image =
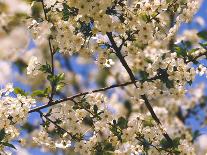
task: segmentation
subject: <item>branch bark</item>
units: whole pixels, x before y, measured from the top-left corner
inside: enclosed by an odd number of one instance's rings
[[[107,32],[107,35],[111,43],[111,47],[115,50],[116,54],[123,66],[126,70],[129,75],[131,80],[137,89],[136,80],[136,79],[132,71],[128,65],[126,61],[122,55],[121,52],[121,48],[117,46],[113,38],[112,33],[113,32]],[[150,113],[152,117],[156,122],[160,127],[161,125],[161,123],[159,119],[155,113],[152,106],[151,105],[148,100],[146,96],[147,95],[143,95],[141,96],[142,98],[145,102],[145,104]],[[173,142],[169,135],[165,132],[164,134],[163,132],[163,135],[169,143],[173,144]]]
[[[97,89],[90,91],[88,91],[80,93],[74,95],[63,99],[57,100],[48,104],[41,106],[38,107],[30,110],[29,113],[38,112],[38,111],[52,106],[63,102],[70,101],[74,101],[72,100],[78,97],[84,96],[88,94],[93,93],[101,92],[109,90],[115,88],[127,86],[132,84],[135,82],[130,81],[128,82],[127,82],[120,84],[115,84],[108,87],[104,87],[104,88]]]

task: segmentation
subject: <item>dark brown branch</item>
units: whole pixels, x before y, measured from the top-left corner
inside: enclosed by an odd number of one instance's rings
[[[158,125],[161,125],[161,123],[159,119],[155,113],[153,109],[146,96],[147,95],[143,95],[141,96],[142,98],[145,102],[145,104],[150,113],[152,117],[156,122]],[[170,137],[167,133],[163,133],[163,135],[166,139],[168,141],[172,143],[172,139]]]
[[[116,55],[119,59],[122,64],[128,73],[132,82],[133,82],[136,87],[137,87],[136,84],[136,80],[135,76],[134,76],[132,71],[125,60],[121,53],[121,47],[123,46],[117,47],[117,46],[113,38],[112,33],[113,32],[107,32],[107,35],[111,43],[112,48],[114,49],[116,53],[115,53]]]
[[[128,65],[126,61],[122,55],[121,52],[121,48],[117,46],[113,38],[112,33],[113,32],[108,32],[107,35],[111,43],[111,47],[115,50],[116,54],[123,66],[125,68],[129,75],[131,80],[137,89],[136,80],[136,79],[132,71]],[[150,113],[152,117],[156,122],[159,125],[161,125],[161,123],[159,119],[155,113],[153,109],[146,96],[147,95],[143,95],[141,96],[142,98],[145,102],[145,104]],[[163,133],[163,135],[166,139],[166,140],[172,144],[173,144],[173,142],[169,135],[167,133]]]
[[[206,56],[207,59],[207,51],[205,52],[200,54],[196,56],[192,59],[187,60],[186,63],[194,62],[195,61],[199,58],[203,56]]]
[[[80,93],[74,95],[63,99],[57,100],[48,104],[41,106],[40,106],[29,111],[29,113],[36,112],[37,112],[42,109],[47,108],[54,105],[67,101],[74,101],[72,100],[78,97],[84,96],[91,93],[95,93],[100,92],[107,91],[107,90],[119,87],[127,86],[132,84],[135,82],[130,81],[128,82],[127,82],[120,84],[115,84],[108,87],[104,87],[104,88],[97,89],[90,91],[88,91]]]

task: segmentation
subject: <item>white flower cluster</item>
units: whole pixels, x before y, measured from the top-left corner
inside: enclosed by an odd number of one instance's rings
[[[40,22],[40,23],[35,20],[32,20],[31,24],[30,25],[31,29],[30,30],[34,40],[37,46],[43,48],[48,45],[48,39],[51,33],[51,30],[50,30],[52,26],[52,24],[46,21]]]
[[[82,35],[80,33],[76,35],[74,33],[73,35],[74,27],[69,23],[71,22],[59,21],[57,24],[57,39],[58,47],[60,48],[60,52],[67,53],[71,54],[75,52],[79,52],[84,42]]]
[[[6,137],[2,137],[2,141],[0,142],[10,142],[19,136],[20,132],[18,128],[19,125],[21,125],[27,120],[28,112],[32,106],[37,102],[29,96],[23,96],[19,94],[14,94],[14,89],[12,84],[7,84],[5,88],[0,90],[0,128],[1,132],[3,129],[6,135],[4,136]],[[4,145],[0,145],[0,150],[4,149]]]
[[[32,56],[29,61],[29,63],[27,69],[27,74],[33,76],[37,76],[38,75],[40,71],[39,70],[41,64],[40,63],[38,60],[38,58],[34,56]]]
[[[207,75],[207,68],[201,64],[200,64],[197,69],[196,72],[196,73],[200,75],[200,76]]]
[[[136,118],[130,118],[130,120],[125,123],[126,119],[119,116],[115,113],[110,112],[114,110],[110,105],[107,98],[102,94],[98,93],[94,94],[90,94],[86,96],[86,103],[77,103],[67,102],[60,106],[58,106],[52,110],[52,115],[51,119],[54,121],[61,118],[61,124],[58,124],[65,130],[65,134],[61,137],[56,139],[51,140],[50,136],[48,135],[47,130],[52,131],[57,127],[50,123],[48,127],[40,129],[40,132],[34,132],[33,137],[34,142],[45,149],[54,149],[58,147],[65,148],[74,147],[74,151],[83,154],[93,154],[97,151],[98,147],[105,147],[110,144],[112,150],[107,151],[112,151],[116,154],[131,154],[144,153],[144,147],[143,142],[145,141],[151,144],[151,146],[158,146],[160,141],[164,137],[162,136],[163,130],[157,127],[155,122],[151,120],[149,116],[142,114],[136,116]],[[91,120],[91,125],[86,122],[87,119]],[[71,145],[71,141],[75,141],[75,146]],[[93,108],[97,106],[97,111]],[[119,124],[122,120],[124,124]],[[154,147],[150,147],[150,149],[154,150]],[[87,136],[87,140],[83,138]],[[89,108],[89,105],[87,103],[91,104]]]

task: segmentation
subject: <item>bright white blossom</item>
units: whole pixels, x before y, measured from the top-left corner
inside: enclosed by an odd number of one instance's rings
[[[27,69],[27,74],[29,75],[33,75],[34,76],[38,75],[39,71],[40,64],[37,57],[33,56],[30,58],[30,59]]]

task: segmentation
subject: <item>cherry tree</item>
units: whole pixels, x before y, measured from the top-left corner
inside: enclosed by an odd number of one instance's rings
[[[207,74],[207,69],[203,63],[207,56],[207,31],[189,30],[182,34],[178,34],[181,24],[190,22],[202,3],[202,0],[11,0],[0,0],[0,60],[9,63],[11,70],[9,74],[13,79],[14,83],[8,82],[0,91],[0,148],[1,154],[9,154],[9,150],[15,150],[17,144],[27,148],[39,147],[45,151],[54,152],[61,150],[64,154],[99,155],[117,154],[152,155],[190,155],[201,154],[199,148],[195,141],[200,134],[198,130],[194,131],[185,123],[191,116],[199,117],[198,111],[202,110],[205,118],[207,113],[206,98],[204,91],[205,86],[201,84],[196,87],[189,87],[194,83],[196,74],[202,75]],[[205,119],[201,119],[201,126],[206,124]],[[23,85],[17,86],[17,82]],[[77,72],[81,69],[83,73]]]

